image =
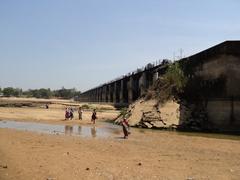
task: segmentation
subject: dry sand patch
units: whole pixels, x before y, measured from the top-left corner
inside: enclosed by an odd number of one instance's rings
[[[50,135],[25,132],[4,129],[0,129],[0,155],[1,159],[0,164],[6,164],[8,168],[4,169],[0,167],[0,179],[45,179],[49,178],[62,179],[185,179],[189,178],[198,179],[239,179],[240,175],[240,166],[239,162],[240,156],[240,145],[239,141],[184,136],[163,132],[159,134],[158,132],[148,132],[142,133],[135,131],[128,140],[124,140],[118,137],[114,137],[105,139],[83,138],[68,136]]]

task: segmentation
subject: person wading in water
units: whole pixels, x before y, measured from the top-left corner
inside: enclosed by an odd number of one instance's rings
[[[130,127],[128,122],[126,118],[125,117],[122,121],[123,132],[124,134],[124,139],[127,139],[129,134],[130,134]]]
[[[79,116],[79,120],[82,120],[82,107],[79,107],[78,112]]]
[[[91,121],[92,121],[94,125],[95,123],[97,118],[96,109],[94,109],[92,115]]]

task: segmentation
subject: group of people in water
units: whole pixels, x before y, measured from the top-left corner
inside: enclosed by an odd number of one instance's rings
[[[70,107],[67,107],[65,110],[65,120],[73,120],[74,118],[74,110],[75,112],[74,108]],[[93,123],[94,125],[96,122],[97,116],[96,109],[94,109],[92,113],[91,120]],[[82,116],[83,112],[82,107],[79,107],[77,111],[78,113],[78,119],[81,120],[82,120]]]
[[[123,129],[124,139],[128,138],[128,136],[130,133],[130,126],[127,119],[125,118],[124,117],[121,123]],[[65,120],[73,120],[74,118],[74,108],[70,107],[67,107],[65,111]],[[94,125],[96,123],[97,115],[96,109],[93,109],[91,117],[91,121]],[[81,120],[82,120],[82,118],[83,112],[82,107],[79,107],[77,111],[78,113],[78,119]]]
[[[65,113],[65,120],[70,120],[68,119],[72,120],[74,117],[74,110],[71,106],[71,108],[66,108]]]

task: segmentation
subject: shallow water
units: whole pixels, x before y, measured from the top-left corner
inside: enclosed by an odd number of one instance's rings
[[[90,126],[70,125],[56,125],[39,123],[27,122],[7,121],[0,121],[0,128],[6,128],[27,131],[42,133],[53,134],[71,135],[84,137],[99,138],[105,138],[118,135],[118,136],[122,136],[122,131],[121,127],[115,125],[109,124],[104,124],[100,127]]]
[[[3,120],[5,121],[0,121],[0,128],[6,128],[19,130],[50,134],[70,135],[92,138],[103,138],[114,137],[121,138],[123,135],[121,126],[110,124],[112,123],[101,123],[99,127],[83,125],[56,125],[39,123],[29,122],[23,122],[11,121]],[[209,138],[222,139],[240,140],[240,136],[238,135],[230,135],[210,133],[192,132],[183,132],[171,131],[157,130],[137,128],[131,128],[133,132],[137,132],[149,136],[156,133],[159,135],[174,134],[186,136],[201,137]]]

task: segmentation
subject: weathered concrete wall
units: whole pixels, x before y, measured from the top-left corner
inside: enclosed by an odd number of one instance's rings
[[[211,60],[203,64],[195,74],[199,76],[206,80],[216,79],[223,77],[227,80],[223,90],[222,91],[223,93],[217,97],[221,99],[212,100],[208,102],[207,108],[208,116],[208,120],[215,125],[224,127],[229,126],[234,126],[240,123],[239,119],[240,117],[235,115],[235,112],[240,112],[239,105],[238,107],[239,101],[235,100],[240,98],[240,58],[235,56],[229,55],[222,55],[217,58]]]
[[[236,100],[235,102],[234,100],[233,108],[234,108],[233,112],[234,114],[233,113],[234,118],[234,122],[233,123],[239,127],[240,127],[240,100]]]
[[[240,81],[240,57],[238,57],[231,55],[220,55],[219,57],[210,59],[209,61],[205,62],[200,66],[196,67],[196,71],[195,75],[203,78],[203,80],[212,80],[224,77],[226,78],[226,82],[225,89],[226,87],[226,92],[225,92],[227,97],[235,96],[236,97],[240,97],[240,90],[239,92],[240,87],[240,83],[236,83]]]
[[[208,116],[209,120],[215,124],[215,125],[224,127],[229,126],[238,126],[239,128],[240,122],[240,115],[239,117],[240,108],[239,103],[240,105],[240,101],[218,100],[214,100],[216,101],[212,101],[208,102],[207,110],[208,112]]]
[[[191,67],[191,71],[190,76],[192,81],[196,80],[201,81],[199,84],[199,89],[203,92],[196,93],[194,97],[189,98],[187,103],[186,101],[181,104],[180,123],[191,123],[204,126],[206,126],[202,128],[210,128],[218,130],[235,131],[240,131],[240,63],[240,54],[236,53],[230,54],[227,52],[222,52],[222,54],[217,54],[214,56],[204,56],[205,60],[200,58],[191,63],[186,64]],[[193,87],[194,91],[196,91],[196,87]],[[194,96],[194,92],[192,92],[192,96]]]
[[[227,100],[212,100],[208,102],[207,108],[208,118],[209,121],[214,123],[215,125],[220,126],[228,125],[230,124],[231,114],[231,102]]]
[[[199,102],[187,103],[187,105],[186,106],[186,102],[181,104],[180,107],[180,123],[178,124],[186,124],[191,128],[196,128],[199,130],[205,130],[228,131],[238,131],[239,133],[240,127],[240,101],[238,100],[233,101],[225,99],[210,99],[204,107],[198,104],[202,104]]]

